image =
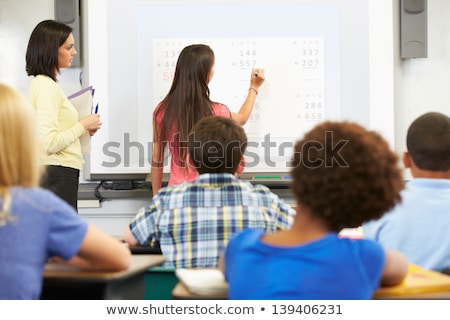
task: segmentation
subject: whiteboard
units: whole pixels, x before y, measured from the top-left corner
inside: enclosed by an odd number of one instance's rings
[[[214,50],[216,58],[214,77],[209,85],[212,100],[224,103],[233,111],[238,111],[247,94],[251,67],[260,67],[266,69],[266,81],[260,89],[252,116],[244,127],[250,141],[246,155],[246,178],[265,177],[288,178],[290,160],[294,143],[304,133],[323,120],[352,120],[381,132],[393,146],[393,105],[392,2],[385,0],[350,0],[244,1],[103,0],[87,2],[85,25],[88,36],[84,43],[87,49],[85,80],[96,88],[95,94],[104,125],[92,140],[92,150],[84,170],[92,180],[115,178],[146,178],[150,168],[152,147],[152,111],[169,90],[179,52],[188,44],[205,43]],[[169,172],[167,159],[165,172]]]

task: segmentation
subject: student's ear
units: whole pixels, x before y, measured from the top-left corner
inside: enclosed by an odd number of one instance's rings
[[[240,161],[239,165],[235,173],[236,176],[240,175],[244,170],[245,166],[245,156],[242,156],[241,160]]]
[[[193,162],[191,156],[190,158],[189,152],[186,156],[186,160],[187,168],[189,172],[198,172],[198,171]]]
[[[402,157],[403,164],[405,168],[411,168],[412,164],[412,160],[410,154],[408,152],[404,152],[403,155],[403,159]]]

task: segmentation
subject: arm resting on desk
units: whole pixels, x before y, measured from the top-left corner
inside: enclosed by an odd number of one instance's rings
[[[398,284],[402,282],[406,276],[408,272],[408,262],[405,256],[401,253],[397,251],[390,250],[386,250],[386,260],[382,276],[381,285],[384,286],[390,286]]]
[[[125,233],[124,238],[125,242],[129,244],[130,246],[134,246],[139,245],[139,243],[136,238],[135,238],[131,232],[130,228],[128,226],[125,230]]]
[[[78,254],[68,261],[67,262],[68,264],[78,268],[90,270],[113,270],[121,271],[129,268],[131,261],[131,254],[129,248],[118,240],[108,235],[94,226],[90,225],[88,228],[86,235],[82,243]]]

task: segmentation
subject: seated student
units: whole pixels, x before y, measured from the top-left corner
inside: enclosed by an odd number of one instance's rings
[[[343,238],[337,234],[344,228],[352,228],[360,226],[362,222],[378,217],[400,200],[399,193],[403,186],[401,171],[397,164],[397,156],[390,150],[386,141],[376,132],[368,131],[357,124],[348,122],[323,122],[310,131],[295,146],[291,174],[293,180],[291,187],[297,202],[297,212],[293,226],[287,230],[266,234],[259,230],[245,230],[229,241],[223,262],[225,277],[229,285],[229,299],[369,299],[381,283],[388,285],[400,283],[407,274],[408,263],[401,253],[384,250],[378,243],[368,240]]]
[[[398,250],[404,253],[409,261],[425,268],[440,271],[450,267],[450,239],[448,235],[450,228],[450,118],[442,113],[431,112],[422,115],[412,122],[408,130],[406,140],[407,150],[403,156],[403,162],[405,167],[410,169],[413,179],[406,184],[406,188],[402,192],[402,202],[380,219],[363,225],[363,237],[377,241],[385,247]]]
[[[265,186],[253,184],[239,180],[236,176],[244,171],[244,154],[247,144],[247,139],[244,129],[234,120],[218,116],[210,116],[198,121],[188,138],[188,162],[192,169],[198,171],[200,177],[193,181],[163,188],[154,196],[150,205],[141,209],[126,230],[125,239],[130,245],[152,245],[159,242],[163,254],[166,258],[165,267],[187,268],[218,267],[218,259],[231,236],[246,228],[259,228],[263,233],[287,228],[292,224],[295,211],[287,204]]]
[[[0,84],[0,236],[2,244],[0,248],[0,299],[39,299],[42,287],[44,265],[52,257],[78,267],[90,269],[126,270],[130,263],[130,251],[122,243],[83,221],[72,207],[49,191],[39,188],[40,171],[43,167],[43,151],[40,147],[32,108],[21,94],[7,85]]]

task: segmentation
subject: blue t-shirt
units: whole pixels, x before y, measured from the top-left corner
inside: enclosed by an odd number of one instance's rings
[[[46,261],[53,256],[59,256],[67,260],[77,254],[87,231],[87,223],[79,217],[75,210],[48,190],[16,187],[10,189],[11,200],[10,213],[13,220],[0,227],[0,237],[1,241],[0,252],[0,299],[16,300],[21,299],[39,299],[42,287],[43,271]],[[0,197],[0,207],[3,208],[3,197]]]
[[[229,284],[229,299],[250,299],[254,300],[267,299],[271,300],[284,299],[332,300],[349,299],[371,299],[373,293],[379,286],[385,261],[385,254],[383,248],[377,243],[367,240],[355,240],[344,238],[339,238],[336,233],[331,233],[321,239],[303,245],[288,247],[276,247],[261,242],[262,230],[247,229],[232,239],[228,244],[225,255],[225,276]]]

